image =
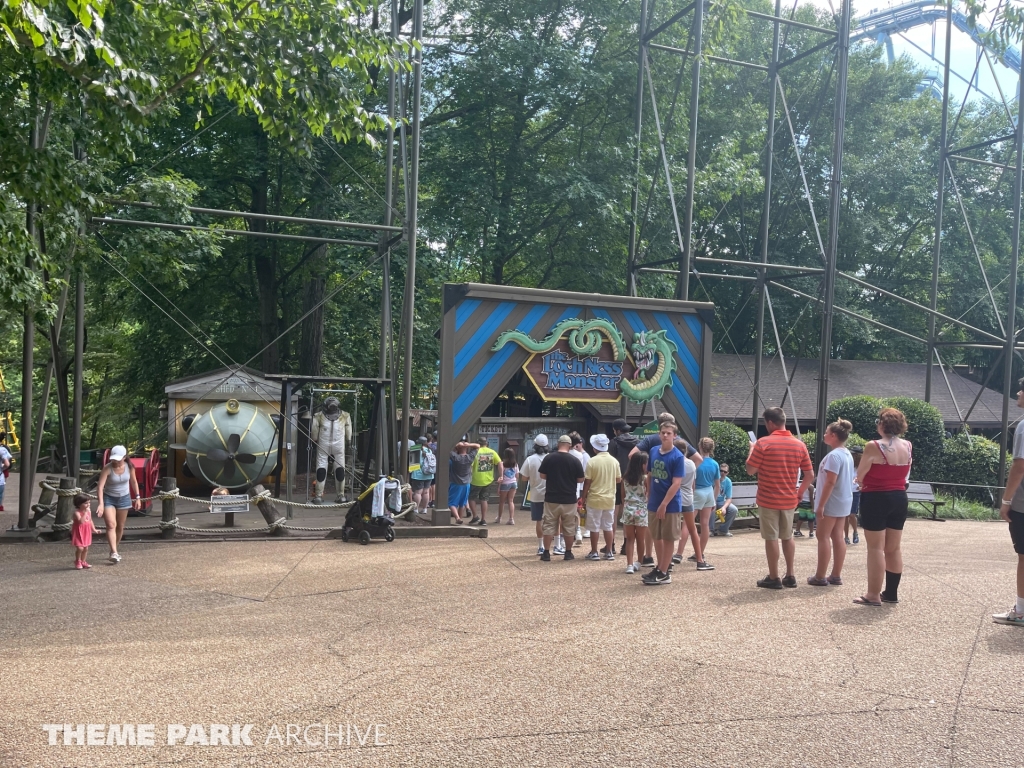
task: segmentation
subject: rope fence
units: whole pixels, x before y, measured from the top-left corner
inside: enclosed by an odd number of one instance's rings
[[[285,517],[280,517],[264,526],[257,528],[241,528],[232,530],[197,528],[182,525],[178,516],[169,521],[160,520],[153,524],[137,526],[125,526],[124,531],[171,530],[203,535],[214,535],[220,537],[229,534],[275,533],[280,530],[320,533],[340,530],[344,525],[317,527],[290,525]],[[167,491],[162,491],[153,496],[139,498],[141,502],[187,499],[203,506],[236,505],[241,501],[237,499],[195,499],[181,496],[178,488]],[[309,509],[349,509],[356,501],[326,504],[312,504],[276,499],[283,505]],[[69,498],[84,492],[80,487],[60,488],[45,480],[39,482],[39,487],[54,494],[57,498]],[[264,499],[273,499],[272,491],[265,489],[260,492],[247,496],[246,503],[257,504]],[[37,515],[56,514],[56,500],[48,505],[36,504],[31,507]],[[55,522],[50,525],[53,532],[66,532],[71,530],[72,522],[62,523]],[[416,509],[416,504],[403,504],[402,511],[395,517],[404,517]],[[403,484],[400,489],[403,494],[411,490],[411,485]],[[106,534],[107,526],[97,526],[96,530],[101,534]],[[92,500],[98,500],[97,494],[86,494]]]

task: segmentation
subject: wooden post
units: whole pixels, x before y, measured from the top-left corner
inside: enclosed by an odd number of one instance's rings
[[[271,525],[284,516],[279,514],[271,497],[261,497],[256,502],[257,506],[268,525]],[[287,532],[285,528],[281,527],[271,528],[270,534],[274,536],[284,536]],[[256,484],[252,490],[254,494],[262,494],[265,490],[261,484]]]
[[[176,497],[169,497],[161,500],[162,511],[160,520],[164,523],[169,523],[176,519]],[[166,493],[172,493],[176,488],[176,479],[173,477],[165,477],[161,479],[161,492]],[[176,532],[176,528],[164,528],[160,531],[162,539],[170,539],[174,537]]]
[[[35,528],[37,521],[49,514],[49,507],[53,503],[55,495],[54,491],[44,487],[41,490],[37,504],[33,505],[34,516],[28,522],[28,528]],[[49,475],[45,479],[46,485],[55,486],[59,483],[60,477]]]
[[[70,528],[64,530],[60,529],[56,526],[71,525],[74,508],[73,497],[66,495],[58,495],[54,525],[53,540],[66,540],[70,538]],[[60,490],[69,490],[76,488],[76,480],[72,477],[61,477],[59,483]]]

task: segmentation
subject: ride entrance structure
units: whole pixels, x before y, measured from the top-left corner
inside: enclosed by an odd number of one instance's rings
[[[477,284],[445,284],[441,334],[439,398],[438,406],[439,454],[434,525],[450,523],[447,505],[448,463],[444,458],[521,369],[544,400],[560,402],[620,403],[624,412],[627,402],[647,402],[656,398],[675,416],[683,437],[693,442],[707,432],[710,407],[710,377],[714,307],[711,303],[582,293]]]

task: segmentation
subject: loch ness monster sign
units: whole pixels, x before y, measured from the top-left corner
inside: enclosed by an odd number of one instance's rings
[[[657,398],[676,418],[683,436],[693,442],[707,432],[710,397],[710,362],[714,306],[708,303],[463,283],[445,285],[442,320],[438,410],[439,454],[435,524],[449,524],[447,505],[448,469],[447,452],[474,424],[519,371],[524,371],[544,399],[557,401],[601,403],[642,402]]]

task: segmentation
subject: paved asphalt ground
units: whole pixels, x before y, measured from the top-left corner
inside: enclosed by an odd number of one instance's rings
[[[1014,766],[1023,764],[1024,688],[1020,685],[1024,630],[993,624],[989,615],[1012,604],[1014,557],[1005,524],[909,521],[900,605],[872,609],[851,604],[865,583],[865,546],[851,547],[842,587],[812,588],[803,581],[814,565],[814,540],[797,539],[799,589],[774,592],[754,588],[765,571],[762,543],[755,531],[711,541],[708,557],[716,572],[677,569],[672,585],[650,588],[624,573],[625,562],[540,562],[527,515],[514,527],[490,526],[490,538],[376,541],[367,547],[333,540],[126,543],[121,565],[105,565],[106,545],[93,546],[92,571],[74,571],[69,543],[0,546],[2,688],[0,766],[759,766]],[[64,746],[63,726],[50,747],[45,724],[102,725],[93,738],[106,739],[110,723],[154,726],[154,746]],[[253,745],[203,746],[214,724],[238,725]],[[184,725],[177,745],[167,746],[168,727]],[[323,723],[331,726],[330,746],[323,746]]]

